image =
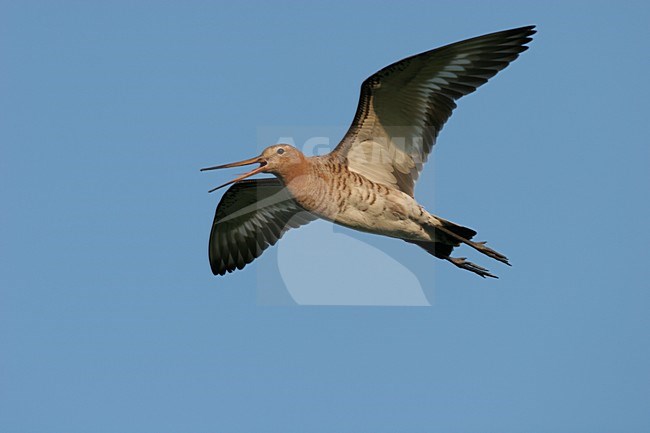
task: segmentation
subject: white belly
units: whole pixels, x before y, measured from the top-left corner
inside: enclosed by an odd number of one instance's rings
[[[392,191],[386,195],[377,196],[375,200],[369,200],[361,193],[354,193],[346,200],[345,205],[341,211],[336,213],[333,218],[327,218],[337,223],[357,230],[405,239],[424,240],[430,240],[430,237],[421,225],[431,217],[412,197],[399,191]]]

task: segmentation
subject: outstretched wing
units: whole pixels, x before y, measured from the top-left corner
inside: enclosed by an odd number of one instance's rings
[[[376,182],[389,185],[412,196],[415,183],[438,134],[456,106],[455,101],[473,91],[518,57],[535,32],[534,25],[481,36],[442,47],[407,58],[384,68],[365,80],[362,85],[359,104],[352,124],[344,138],[333,153],[347,160],[348,168]]]
[[[217,207],[209,241],[209,259],[213,274],[220,275],[240,269],[261,255],[264,250],[277,242],[288,229],[299,227],[317,218],[300,207],[279,180],[272,178],[246,180],[237,182],[227,190]]]

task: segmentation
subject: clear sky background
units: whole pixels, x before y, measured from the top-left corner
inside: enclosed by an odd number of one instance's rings
[[[650,9],[647,2],[417,2],[328,4],[117,1],[1,1],[0,12],[0,433],[239,432],[650,432],[650,268],[649,191]],[[433,258],[411,244],[364,235],[352,237],[390,255],[415,275],[432,307],[331,307],[271,306],[264,294],[284,292],[273,249],[242,271],[218,279],[210,273],[206,253],[209,229],[220,194],[205,193],[237,173],[199,173],[198,168],[255,156],[269,127],[288,135],[331,128],[343,132],[353,117],[361,81],[383,66],[411,54],[473,36],[528,24],[539,26],[530,50],[484,87],[460,101],[419,181],[415,196],[431,211],[478,230],[481,238],[512,258],[512,269],[465,250],[460,252],[497,273],[500,280],[484,280]],[[351,290],[372,267],[349,268],[358,258],[335,240],[328,240],[321,272],[348,277]],[[301,230],[313,239],[312,225],[286,235],[287,244],[301,248]],[[309,272],[304,285],[325,278]]]

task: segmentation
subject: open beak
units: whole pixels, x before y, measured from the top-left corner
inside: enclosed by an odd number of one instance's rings
[[[237,167],[249,165],[258,163],[260,166],[230,181],[212,189],[208,192],[210,193],[231,184],[242,180],[259,173],[264,172],[265,167],[267,163],[261,156],[260,156],[238,162],[205,168],[203,168],[199,171],[205,171],[226,168]]]

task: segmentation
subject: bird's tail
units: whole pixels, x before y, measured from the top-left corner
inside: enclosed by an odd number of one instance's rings
[[[437,217],[437,220],[442,224],[441,228],[444,233],[448,231],[454,234],[453,238],[458,242],[462,242],[459,238],[466,240],[470,240],[478,233],[472,229],[467,227],[461,226],[452,222]],[[455,245],[457,246],[460,244],[458,243]]]
[[[434,228],[438,231],[441,231],[449,237],[453,238],[456,242],[463,243],[469,246],[485,255],[501,262],[505,264],[510,265],[506,256],[486,246],[486,242],[477,242],[469,240],[477,233],[474,230],[460,226],[440,218],[436,218],[440,223]],[[471,235],[468,237],[462,236],[463,231],[467,234]]]
[[[458,225],[454,223],[435,217],[441,224],[441,226],[432,226],[431,228],[434,232],[433,237],[437,242],[431,242],[411,240],[406,240],[407,242],[415,244],[426,250],[428,252],[438,258],[444,259],[450,255],[454,247],[458,247],[462,243],[461,239],[469,241],[478,233],[470,228]]]

